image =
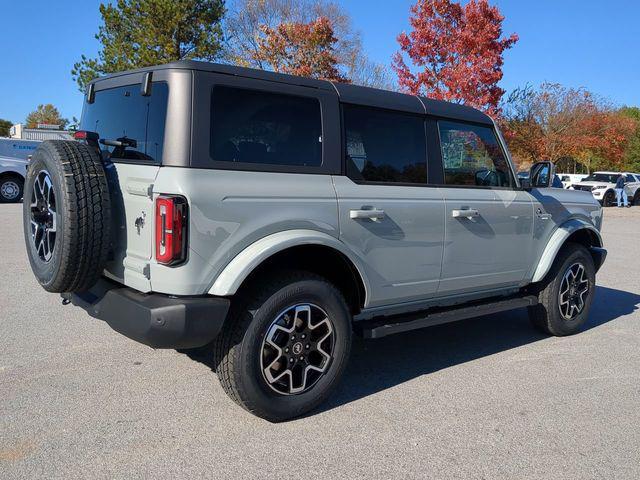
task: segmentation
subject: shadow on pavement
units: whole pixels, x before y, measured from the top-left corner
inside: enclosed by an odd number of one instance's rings
[[[364,340],[354,336],[350,362],[345,376],[339,389],[318,411],[325,411],[387,389],[423,375],[541,340],[547,337],[530,326],[526,310],[519,310],[477,318],[396,335],[376,340]],[[640,307],[640,295],[598,286],[589,321],[584,330],[592,329],[635,311]],[[183,352],[191,358],[208,366],[213,370],[212,355],[205,348],[197,351]]]

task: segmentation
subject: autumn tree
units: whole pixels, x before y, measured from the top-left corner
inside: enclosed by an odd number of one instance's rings
[[[0,119],[0,137],[8,137],[10,134],[10,128],[11,128],[13,124],[11,121],[4,119]]]
[[[223,38],[221,20],[224,14],[224,0],[117,0],[117,2],[102,3],[99,8],[103,23],[95,37],[100,42],[102,47],[97,58],[88,58],[83,55],[79,62],[75,63],[71,73],[82,92],[87,83],[100,75],[142,67],[156,65],[184,59],[198,59],[212,61],[220,56]]]
[[[68,125],[68,120],[62,117],[57,108],[51,104],[40,104],[37,108],[28,115],[25,122],[27,128],[36,128],[38,124],[58,125],[63,129]]]
[[[546,83],[536,90],[530,87],[514,90],[502,106],[503,113],[502,126],[511,151],[521,168],[539,160],[550,160],[559,164],[563,170],[576,170],[578,164],[582,164],[589,172],[595,168],[622,168],[624,154],[628,139],[635,127],[635,122],[618,114],[606,101],[582,88],[568,88],[558,84]]]
[[[263,62],[276,72],[343,82],[349,81],[341,73],[338,68],[335,50],[336,39],[330,21],[324,16],[315,21],[308,23],[284,23],[273,29],[266,26],[261,27],[265,37],[259,40],[259,47],[253,58],[259,61]]]
[[[636,107],[625,107],[619,110],[619,114],[624,117],[633,120],[637,127],[630,137],[625,150],[624,161],[627,170],[634,172],[640,172],[640,108]]]
[[[410,23],[412,30],[408,33],[402,32],[398,37],[400,49],[393,58],[393,69],[397,72],[399,88],[410,93],[424,95],[431,98],[464,103],[483,110],[495,117],[499,112],[499,102],[505,91],[497,85],[502,78],[503,54],[517,42],[518,37],[515,33],[503,39],[502,24],[504,19],[497,7],[490,6],[487,0],[471,0],[464,5],[450,0],[419,0],[411,9]]]
[[[265,27],[271,31],[277,30],[281,24],[308,24],[322,17],[329,19],[335,39],[334,52],[337,68],[343,72],[343,76],[360,85],[391,89],[394,83],[386,66],[371,61],[364,52],[360,35],[354,28],[350,17],[339,4],[328,0],[236,0],[230,6],[224,24],[227,41],[225,47],[225,59],[230,63],[254,68],[269,69],[271,65],[262,59],[261,46],[265,39]]]

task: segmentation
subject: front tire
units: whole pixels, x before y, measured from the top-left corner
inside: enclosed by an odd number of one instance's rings
[[[603,207],[609,207],[613,206],[613,205],[616,200],[616,196],[614,192],[610,190],[608,191],[607,191],[603,197]]]
[[[307,272],[291,271],[255,281],[235,298],[229,318],[214,345],[214,363],[223,389],[235,402],[253,414],[273,422],[285,421],[305,414],[326,400],[341,380],[349,357],[352,331],[351,316],[344,297],[336,287],[321,277]]]
[[[580,244],[568,243],[560,251],[550,271],[542,283],[538,292],[540,304],[529,308],[529,316],[535,327],[547,334],[557,336],[564,336],[574,334],[581,330],[588,318],[595,291],[595,268],[593,260],[588,250]]]

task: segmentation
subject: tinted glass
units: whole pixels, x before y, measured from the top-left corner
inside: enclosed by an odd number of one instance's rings
[[[279,94],[267,92],[217,86],[213,88],[211,111],[211,133],[210,154],[212,159],[216,161],[274,165],[309,166],[320,166],[322,162],[322,135],[320,103],[317,99]]]
[[[347,172],[351,178],[374,182],[417,183],[426,183],[427,175],[426,144],[424,121],[421,117],[363,107],[344,106],[344,118],[346,138]]]
[[[124,141],[131,144],[126,147],[118,147],[101,145],[105,156],[116,159],[151,161],[161,162],[167,106],[168,92],[168,85],[163,82],[153,83],[151,96],[141,96],[139,84],[99,91],[95,92],[95,100],[93,104],[85,103],[81,122],[80,129],[98,133],[102,140]]]
[[[513,185],[510,168],[492,128],[447,121],[439,121],[439,127],[446,185],[502,187]]]
[[[612,183],[616,183],[616,182],[620,174],[610,174],[597,173],[590,175],[582,180],[584,182],[597,182]]]

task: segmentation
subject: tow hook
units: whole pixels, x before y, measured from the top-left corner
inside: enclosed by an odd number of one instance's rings
[[[69,293],[61,293],[60,295],[62,299],[62,305],[65,306],[70,304],[71,302],[71,294]]]

